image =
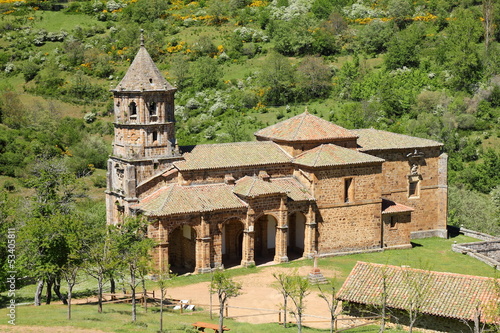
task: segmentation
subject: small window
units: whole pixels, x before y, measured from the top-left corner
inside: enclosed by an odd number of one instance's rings
[[[150,116],[155,116],[157,113],[157,104],[154,102],[153,102],[149,104],[149,112]]]
[[[131,102],[129,105],[129,110],[130,116],[136,116],[137,114],[137,106],[135,102]]]
[[[156,142],[157,142],[158,138],[158,132],[154,131],[152,134],[152,139],[153,143]]]
[[[391,229],[397,229],[397,220],[395,216],[390,216],[390,222],[389,220],[390,228]]]
[[[348,203],[349,202],[353,202],[354,200],[354,189],[353,178],[347,178],[345,179],[344,180],[344,202]]]

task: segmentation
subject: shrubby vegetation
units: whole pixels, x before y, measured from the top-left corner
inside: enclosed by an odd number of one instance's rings
[[[7,189],[26,187],[29,168],[41,157],[59,158],[70,173],[85,180],[97,169],[104,168],[110,149],[112,129],[110,88],[116,86],[138,50],[140,29],[144,29],[146,47],[166,78],[178,88],[176,103],[177,135],[180,144],[249,140],[253,131],[302,112],[307,104],[310,111],[347,128],[371,127],[442,141],[449,156],[450,223],[490,232],[499,224],[490,202],[499,183],[500,55],[500,5],[494,1],[384,0],[221,0],[192,1],[184,0],[112,0],[59,2],[32,0],[0,3],[0,78],[0,175],[11,178],[2,186]],[[481,209],[481,219],[468,218],[466,198],[492,209]],[[102,175],[91,181],[103,187]]]

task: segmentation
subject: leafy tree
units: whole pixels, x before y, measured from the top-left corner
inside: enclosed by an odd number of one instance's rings
[[[273,277],[277,280],[278,284],[276,288],[281,294],[283,298],[283,325],[286,329],[287,325],[288,300],[293,290],[292,276],[288,274],[284,273],[273,273]]]
[[[295,73],[288,59],[278,53],[271,53],[266,59],[261,68],[261,71],[259,75],[259,80],[262,86],[265,90],[264,97],[265,101],[277,105],[283,105],[293,100],[294,95],[293,88],[295,81]]]
[[[309,288],[309,281],[307,278],[301,277],[297,275],[293,275],[291,279],[291,283],[292,289],[291,288],[290,299],[292,300],[295,309],[292,312],[296,319],[298,331],[298,333],[302,333],[302,320],[305,308],[304,298],[310,293]]]
[[[218,86],[221,82],[222,77],[223,73],[216,60],[212,58],[205,57],[201,57],[196,60],[190,67],[191,71],[191,75],[193,79],[193,88],[197,90],[201,90],[209,88],[214,88]]]
[[[223,333],[224,308],[226,303],[228,299],[240,295],[241,285],[230,278],[224,272],[220,271],[216,271],[213,275],[212,280],[210,286],[210,294],[217,294],[219,303],[219,333]]]
[[[163,332],[163,318],[164,298],[165,300],[168,285],[169,285],[174,277],[169,271],[169,265],[168,267],[164,268],[157,273],[156,280],[157,284],[160,290],[160,328],[159,333]]]
[[[332,85],[331,80],[333,75],[331,68],[326,64],[322,58],[309,56],[303,59],[297,70],[298,76],[297,84],[305,99],[325,97],[330,93]]]
[[[422,315],[422,310],[423,306],[430,295],[432,284],[432,277],[430,271],[426,270],[422,272],[415,271],[410,268],[403,268],[403,283],[405,284],[408,295],[408,299],[409,306],[407,310],[409,317],[409,332],[412,333],[415,324]]]
[[[8,250],[12,248],[7,244],[16,244],[17,230],[15,226],[14,211],[16,207],[16,203],[10,198],[8,196],[6,190],[0,190],[0,244],[4,244],[0,248],[0,293],[8,289],[7,284],[7,279],[9,276],[8,272],[15,270],[10,267],[13,259],[12,255],[16,255]],[[9,230],[15,231],[9,233]]]
[[[419,51],[419,47],[422,36],[422,30],[419,25],[413,24],[407,28],[395,34],[388,44],[387,51],[384,60],[387,69],[392,70],[404,67],[418,67],[420,62]]]
[[[357,34],[356,45],[359,50],[371,56],[386,51],[388,41],[390,40],[395,31],[393,24],[389,22],[384,22],[378,19],[372,21],[367,25]]]
[[[118,251],[118,258],[123,264],[122,271],[127,283],[131,290],[132,306],[132,321],[135,322],[137,317],[136,310],[136,289],[141,281],[140,276],[141,272],[149,268],[150,262],[150,252],[154,245],[154,241],[146,236],[147,222],[143,219],[139,217],[132,217],[126,219],[124,223],[119,230],[119,234],[116,240],[116,244]]]
[[[336,310],[339,302],[336,298],[336,289],[335,285],[336,281],[333,279],[328,282],[325,286],[318,284],[318,288],[320,292],[319,297],[323,299],[327,304],[330,314],[330,333],[333,333],[335,324],[336,316]]]
[[[470,10],[460,8],[455,11],[453,20],[450,20],[449,27],[445,30],[446,36],[443,36],[441,40],[442,45],[441,47],[442,57],[453,76],[450,81],[453,88],[469,91],[473,90],[473,85],[481,79],[482,75],[482,65],[476,45],[482,34],[481,24],[477,15]]]

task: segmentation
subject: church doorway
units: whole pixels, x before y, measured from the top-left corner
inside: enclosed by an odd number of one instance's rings
[[[241,264],[242,258],[243,234],[244,226],[242,222],[237,218],[227,220],[223,225],[222,232],[222,258],[223,264],[225,268],[236,266]]]
[[[190,272],[194,272],[196,265],[196,232],[190,225],[182,225],[173,230],[169,235],[169,245],[168,249],[170,269],[173,273],[180,274],[184,274]]]
[[[254,256],[256,264],[261,264],[270,261],[274,259],[276,244],[276,238],[277,222],[276,218],[271,215],[262,215],[255,223],[255,233]]]
[[[306,217],[302,212],[297,212],[292,214],[288,218],[288,255],[290,260],[297,259],[302,257],[304,252],[305,227],[306,221]]]

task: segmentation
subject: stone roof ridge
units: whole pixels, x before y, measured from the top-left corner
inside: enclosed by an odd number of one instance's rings
[[[163,91],[176,90],[163,76],[152,59],[144,45],[143,35],[141,33],[141,44],[135,57],[128,69],[125,75],[113,91]]]
[[[159,211],[163,210],[170,200],[171,197],[173,193],[176,186],[176,184],[172,184],[174,185],[170,185],[168,189],[168,187],[164,190],[168,192],[167,193],[166,198],[162,205],[159,207]]]
[[[316,156],[314,163],[315,166],[318,162],[321,155],[321,153],[324,147],[324,145],[321,145],[317,151]]]
[[[301,114],[302,118],[299,124],[296,129],[294,134],[292,135],[292,139],[295,139],[298,135],[300,132],[300,130],[304,122],[304,121],[309,114],[306,107],[306,110]]]

